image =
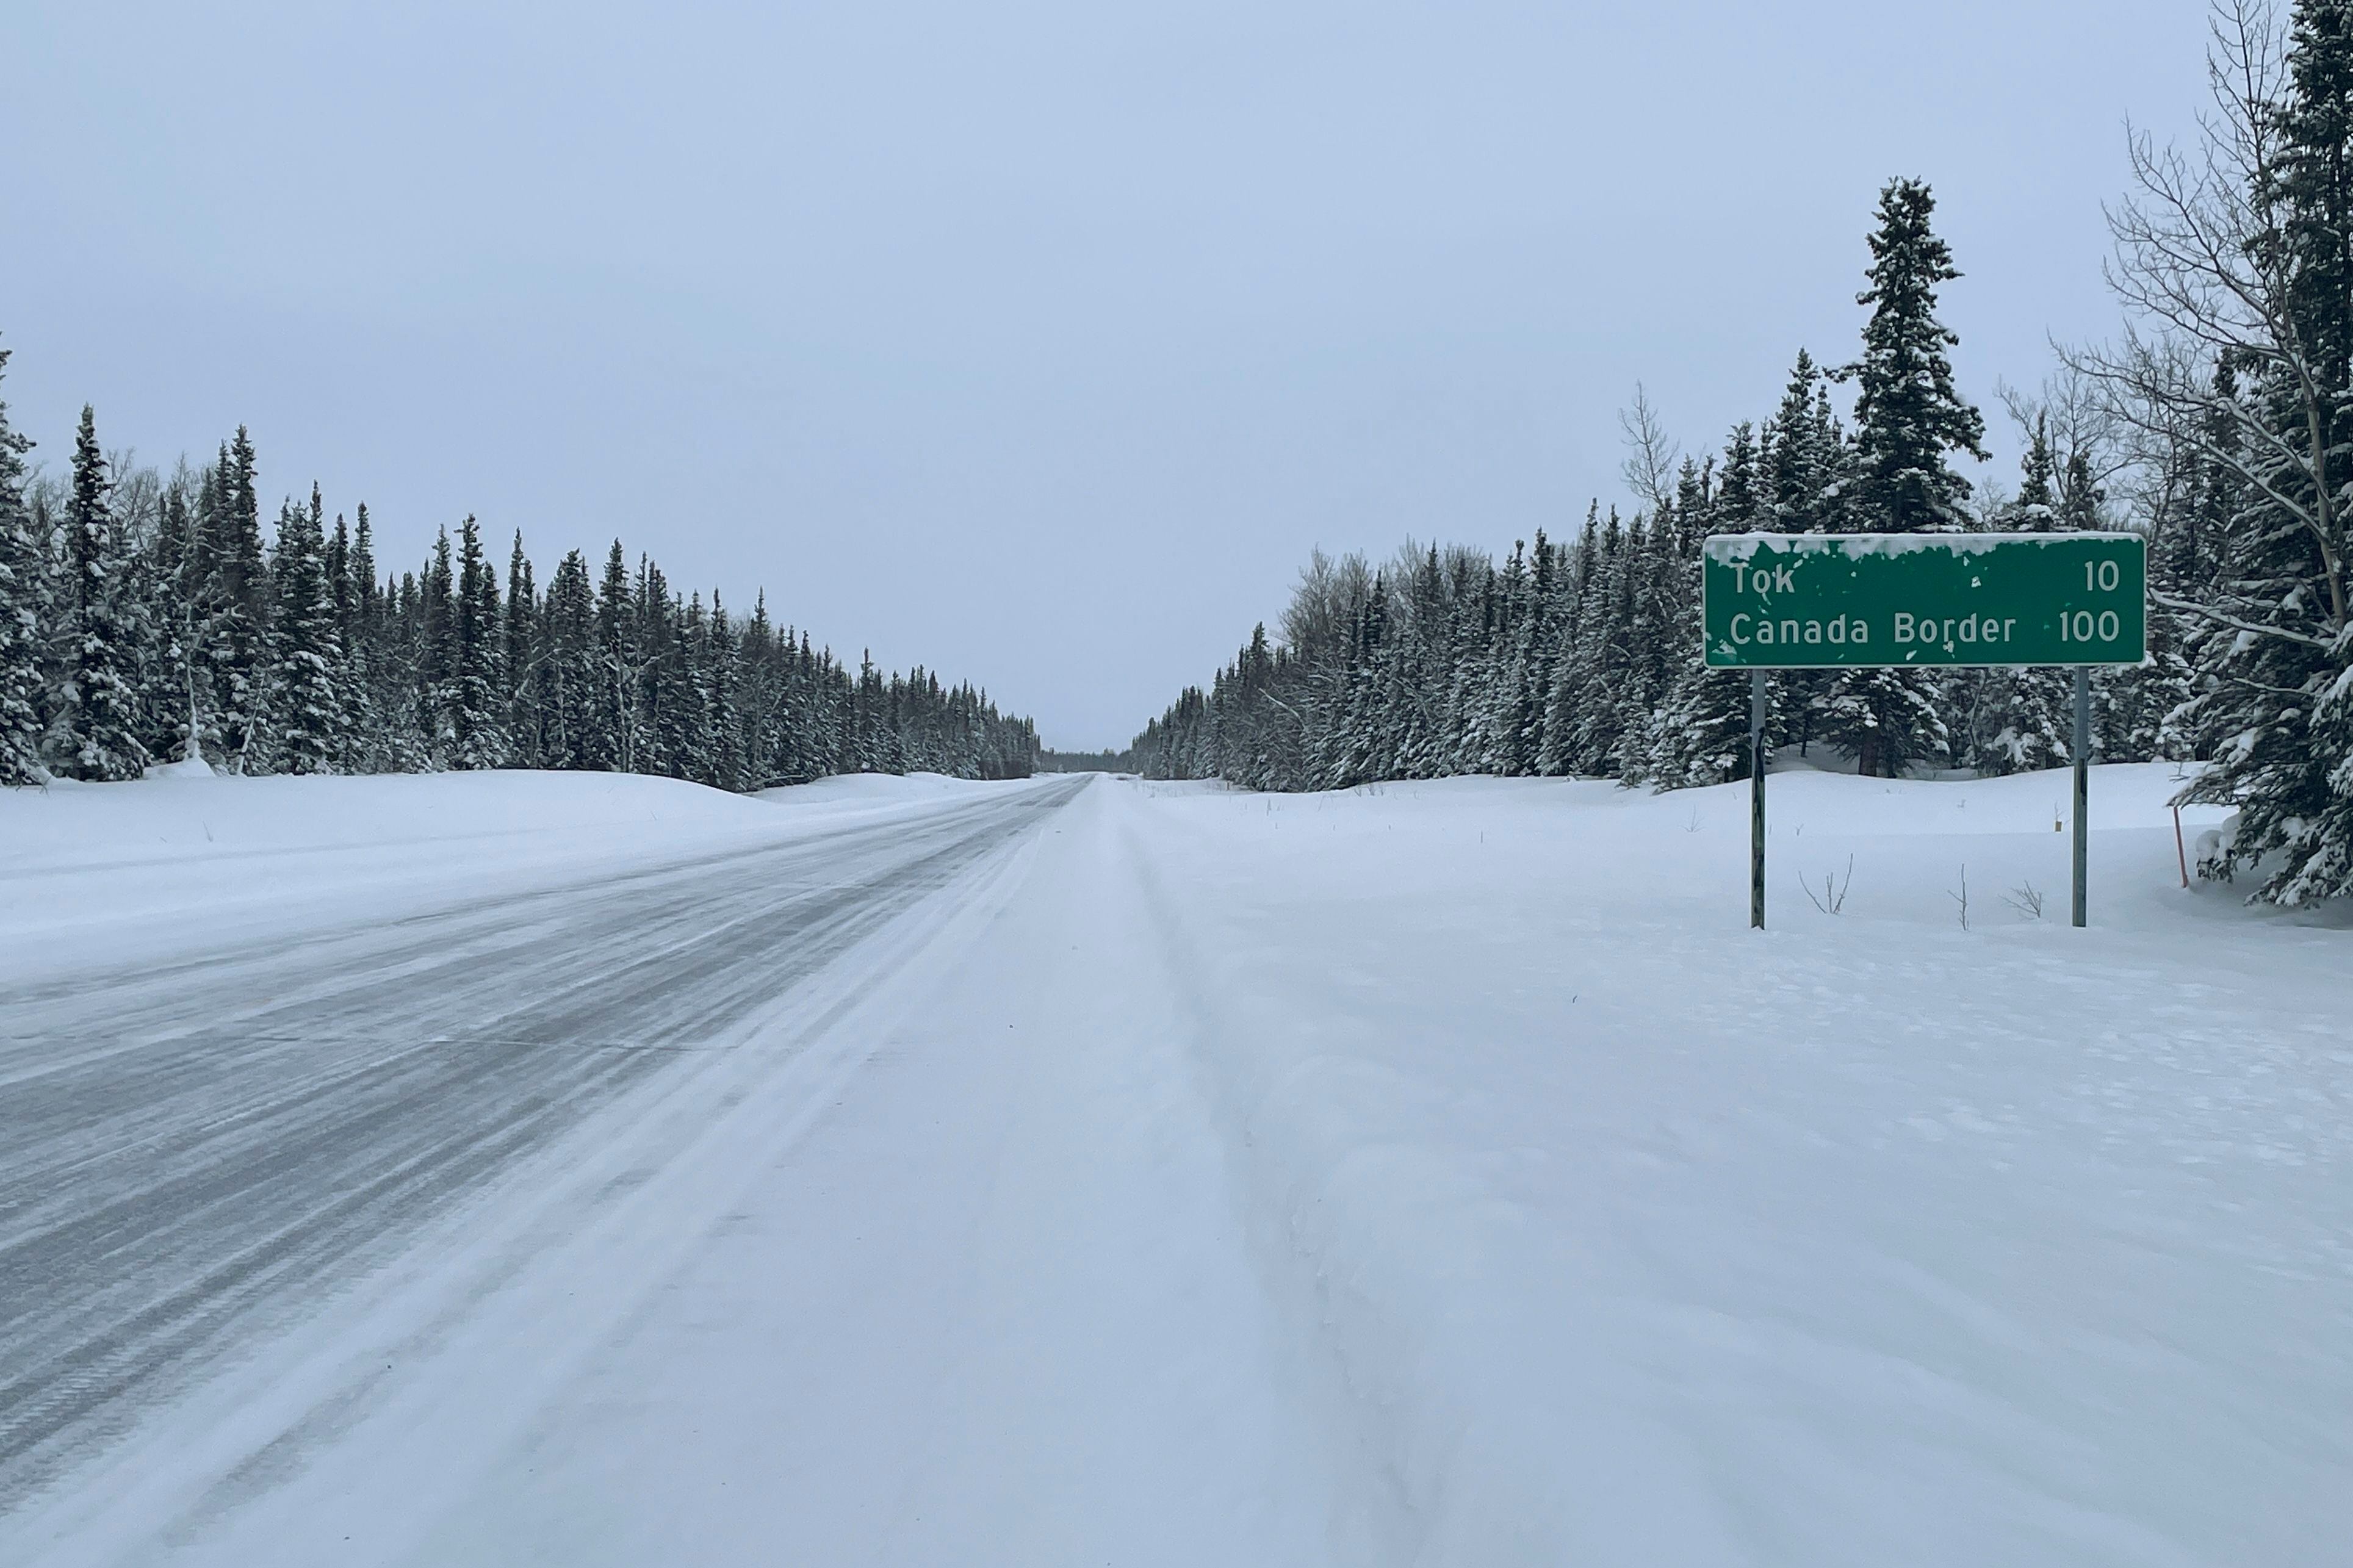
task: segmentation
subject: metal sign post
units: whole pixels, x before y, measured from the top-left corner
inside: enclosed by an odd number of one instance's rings
[[[1764,925],[1766,669],[2071,665],[2074,671],[2073,921],[2086,924],[2089,667],[2137,665],[2146,656],[2146,544],[2137,534],[2078,532],[1848,535],[1748,534],[1709,537],[1703,554],[1704,659],[1706,667],[1751,669],[1751,925]]]
[[[2087,924],[2088,795],[2088,761],[2090,747],[2090,686],[2088,667],[2078,665],[2073,669],[2072,758],[2073,773],[2072,925],[2082,929]]]
[[[1751,671],[1750,753],[1751,806],[1750,923],[1753,930],[1765,927],[1766,752],[1764,741],[1767,700],[1767,674],[1762,668]]]

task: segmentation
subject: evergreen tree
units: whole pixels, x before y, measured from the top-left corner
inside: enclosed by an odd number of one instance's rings
[[[47,563],[37,550],[24,494],[26,474],[24,455],[33,444],[9,426],[5,400],[0,400],[0,785],[42,782],[47,774],[40,755],[42,664],[41,634],[47,608]],[[0,349],[0,377],[4,377],[10,351]]]
[[[1932,231],[1933,196],[1921,182],[1897,179],[1882,190],[1878,229],[1871,236],[1870,285],[1856,300],[1873,309],[1864,331],[1863,358],[1838,373],[1856,383],[1856,500],[1871,531],[1900,532],[1963,526],[1969,484],[1948,466],[1947,453],[1958,450],[1983,461],[1984,419],[1957,394],[1947,351],[1959,341],[1936,317],[1937,287],[1960,277],[1947,246]]]
[[[370,511],[364,501],[358,505],[339,604],[347,606],[346,617],[339,628],[346,658],[343,688],[353,709],[345,764],[355,772],[406,771],[422,766],[425,749],[421,726],[417,723],[414,679],[400,668],[391,632],[388,599],[378,581]]]
[[[1828,492],[1834,479],[1836,433],[1820,418],[1822,373],[1803,348],[1799,350],[1781,402],[1767,427],[1771,434],[1771,458],[1765,479],[1767,516],[1758,520],[1764,531],[1797,533],[1827,531]]]
[[[506,704],[505,727],[510,744],[510,760],[513,765],[527,767],[543,766],[545,752],[542,731],[544,689],[538,644],[541,616],[533,568],[519,530],[515,533],[510,558],[500,663],[504,680]]]
[[[406,606],[402,619],[411,648],[417,706],[422,719],[430,766],[453,767],[457,736],[458,671],[457,575],[454,555],[446,528],[438,531],[433,553],[416,584],[414,607]]]
[[[1695,553],[1682,568],[1689,600],[1674,643],[1683,655],[1666,688],[1654,733],[1650,780],[1661,790],[1713,784],[1747,776],[1750,763],[1749,729],[1751,679],[1748,670],[1709,668],[1703,663],[1695,582],[1699,564]],[[1730,505],[1722,491],[1711,493],[1704,483],[1694,483],[1684,490],[1680,510],[1691,521],[1687,531],[1695,541],[1709,534],[1777,530],[1791,521],[1775,499],[1758,497],[1754,485],[1732,487]],[[1784,427],[1773,442],[1774,496],[1778,496],[1786,463],[1801,459],[1807,437],[1795,437]],[[1727,475],[1746,462],[1746,426],[1736,426],[1725,465]],[[1809,389],[1817,374],[1801,352],[1799,376]],[[1756,515],[1760,498],[1772,509],[1767,517]]]
[[[194,564],[196,550],[198,479],[184,459],[161,496],[143,578],[145,612],[152,642],[144,690],[142,738],[151,757],[188,759],[201,755],[200,726],[196,719],[196,582]]]
[[[707,782],[723,790],[740,791],[749,787],[740,704],[744,681],[740,644],[718,593],[714,588],[704,660],[708,700]],[[945,773],[954,771],[955,763],[944,752],[935,751],[923,760],[928,770]],[[936,681],[930,684],[930,693],[936,697]]]
[[[202,521],[206,580],[201,592],[198,659],[210,692],[204,719],[233,772],[265,772],[269,755],[268,703],[273,589],[264,554],[259,525],[255,453],[247,429],[240,425],[232,442],[223,449],[207,515]]]
[[[598,593],[596,628],[596,697],[592,710],[587,744],[595,766],[616,771],[638,771],[639,728],[636,693],[638,678],[635,609],[630,579],[622,545],[616,539],[607,556]]]
[[[477,521],[470,514],[460,526],[456,590],[450,611],[451,664],[448,686],[448,766],[464,771],[502,766],[510,754],[503,720],[500,601],[496,573],[487,562]]]
[[[1946,244],[1930,229],[1934,201],[1924,183],[1898,179],[1882,192],[1870,283],[1857,301],[1873,308],[1864,331],[1863,358],[1839,373],[1858,384],[1854,495],[1858,517],[1866,529],[1894,532],[1960,529],[1969,486],[1947,462],[1947,451],[1961,450],[1982,460],[1983,418],[1955,390],[1947,350],[1959,341],[1936,317],[1937,285],[1959,278]],[[1826,733],[1856,755],[1860,772],[1896,776],[1909,763],[1942,760],[1948,739],[1935,672],[1869,668],[1838,672],[1820,701]]]
[[[596,706],[599,690],[596,599],[585,554],[576,549],[567,553],[554,574],[546,597],[543,649],[546,673],[540,739],[547,766],[586,769],[607,765],[596,732]]]
[[[145,618],[131,591],[129,562],[119,547],[110,498],[111,479],[95,436],[93,410],[85,405],[77,437],[66,525],[70,584],[62,627],[65,645],[58,662],[64,679],[51,729],[51,753],[60,771],[84,780],[118,780],[140,777],[149,758],[140,736],[141,709],[137,674]]]
[[[1953,736],[1968,764],[1983,773],[2000,774],[2060,766],[2073,762],[2072,673],[2059,667],[1996,667],[1955,672],[1957,684],[1965,684],[1971,697],[1963,725]],[[2049,531],[2057,524],[2056,468],[2048,440],[2047,421],[2039,416],[2022,460],[2020,495],[1997,521],[2000,527],[2016,531]]]
[[[346,753],[345,729],[349,709],[342,681],[345,659],[333,586],[330,579],[321,499],[315,485],[308,510],[290,504],[281,510],[273,574],[278,594],[275,679],[271,703],[283,769],[298,774],[338,772]]]

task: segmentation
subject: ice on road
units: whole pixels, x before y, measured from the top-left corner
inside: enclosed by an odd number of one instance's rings
[[[0,802],[58,814],[0,879],[63,908],[0,997],[0,1561],[65,1564],[943,1563],[2219,1563],[2337,1561],[2353,1520],[2353,1052],[2344,1035],[2345,922],[2248,911],[2228,888],[2179,889],[2163,768],[2096,772],[2092,931],[2031,916],[2033,889],[2064,910],[2063,780],[1900,784],[1797,772],[1774,780],[1771,929],[1746,931],[1745,787],[1650,797],[1589,783],[1471,780],[1274,799],[1198,785],[849,782],[749,803],[691,793],[556,796],[546,781],[229,781]],[[314,785],[269,809],[376,787],[382,834],[256,816],[257,784]],[[1843,913],[1820,911],[1797,884],[1852,865]],[[157,849],[105,848],[133,821]]]

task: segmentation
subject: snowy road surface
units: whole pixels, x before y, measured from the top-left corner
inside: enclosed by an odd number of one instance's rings
[[[0,1509],[224,1361],[250,1353],[320,1297],[390,1257],[421,1226],[613,1102],[662,1088],[685,1056],[729,1047],[750,1019],[931,893],[956,882],[1069,798],[1071,784],[1056,784],[767,843],[737,841],[608,873],[467,898],[383,922],[342,923],[122,968],[98,966],[30,984],[0,984]]]
[[[0,999],[0,1562],[66,1564],[2192,1564],[2343,1563],[2353,1521],[2353,1106],[2345,915],[2250,912],[2227,888],[2179,889],[2162,768],[2096,773],[2091,931],[2031,912],[2064,900],[2063,779],[1900,784],[1799,773],[1774,781],[1771,930],[1746,931],[1744,787],[1651,797],[1590,783],[1472,780],[1271,800],[1204,786],[845,783],[754,804],[572,780],[227,781],[1,800],[0,881],[60,910]],[[364,789],[377,837],[324,822],[293,836],[269,814]],[[1842,914],[1818,911],[1797,885],[1852,866]]]

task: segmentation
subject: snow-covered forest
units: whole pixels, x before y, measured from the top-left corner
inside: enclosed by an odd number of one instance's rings
[[[1732,430],[1720,454],[1683,458],[1642,395],[1624,417],[1630,515],[1598,504],[1565,542],[1539,535],[1499,563],[1478,548],[1408,545],[1394,560],[1312,559],[1273,638],[1263,626],[1206,688],[1190,688],[1136,739],[1130,760],[1144,773],[1291,791],[1463,773],[1587,775],[1667,790],[1745,775],[1748,676],[1700,666],[1698,545],[1709,533],[2130,529],[2150,541],[2150,655],[2142,667],[2096,675],[2093,753],[2108,761],[2196,761],[2184,797],[2237,807],[2236,828],[2200,867],[2208,877],[2248,876],[2259,897],[2291,905],[2353,894],[2353,631],[2346,582],[2353,440],[2353,11],[2341,5],[2302,5],[2284,27],[2266,7],[2226,0],[2217,6],[2204,144],[2183,149],[2131,142],[2132,195],[2110,213],[2117,250],[2110,273],[2127,318],[2115,342],[2068,350],[2037,392],[2000,391],[2026,444],[2017,484],[1971,483],[1953,466],[1960,456],[1983,461],[1984,416],[1955,385],[1938,289],[1959,277],[1925,183],[1896,179],[1883,190],[1870,245],[1862,342],[1852,362],[1823,364],[1801,350],[1777,406]],[[1996,774],[2071,762],[2066,670],[1794,671],[1772,679],[1769,742],[1884,774],[1952,768]]]
[[[598,566],[576,548],[562,557],[543,590],[519,532],[501,573],[472,517],[440,537],[420,570],[379,573],[367,507],[329,520],[319,489],[280,507],[273,546],[263,543],[255,448],[242,426],[211,463],[163,473],[104,453],[87,407],[67,472],[32,471],[0,402],[0,784],[137,778],[148,764],[190,759],[240,773],[364,773],[502,767],[610,770],[673,776],[740,792],[842,773],[932,771],[972,779],[1028,776],[1039,751],[1031,721],[1001,714],[983,691],[922,668],[886,676],[867,660],[853,670],[789,626],[778,627],[759,596],[747,616],[674,589],[649,557],[631,562],[617,540]]]

